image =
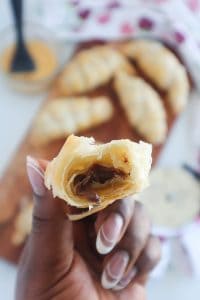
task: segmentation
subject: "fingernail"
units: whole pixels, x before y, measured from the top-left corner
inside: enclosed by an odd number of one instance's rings
[[[101,282],[102,286],[106,289],[109,289],[114,287],[121,279],[128,264],[129,260],[129,256],[127,252],[125,251],[118,251],[118,252],[114,254],[114,255],[107,264],[103,272]]]
[[[118,241],[121,232],[123,227],[123,219],[120,215],[116,213],[112,213],[105,222],[104,222],[99,230],[97,237],[96,243],[96,247],[97,251],[101,254],[106,254],[110,252],[114,247]]]
[[[33,158],[29,156],[27,156],[27,160],[26,163],[28,176],[33,190],[34,194],[40,197],[44,195],[46,191],[44,184],[44,173],[43,171],[36,160]]]
[[[132,269],[123,277],[122,278],[118,283],[116,286],[117,287],[112,288],[115,290],[121,290],[128,286],[128,285],[133,279],[136,276],[137,272],[137,268],[135,267]]]

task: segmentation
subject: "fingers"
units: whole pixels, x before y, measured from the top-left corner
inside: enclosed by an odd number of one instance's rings
[[[161,256],[161,247],[158,238],[151,236],[150,236],[145,247],[140,256],[136,262],[136,265],[125,274],[115,287],[114,290],[121,290],[125,288],[131,283],[139,282],[143,284],[145,283],[150,272],[152,271],[159,261]]]
[[[134,278],[136,277],[137,273],[137,269],[138,268],[134,267],[133,268],[129,270],[130,271],[124,273],[120,281],[114,286],[113,290],[117,291],[120,290],[121,290],[127,287]]]
[[[156,266],[159,261],[161,257],[161,245],[159,239],[151,235],[143,251],[138,259],[137,264],[137,271],[138,269],[137,275],[137,279],[143,278],[147,276],[149,272],[151,272],[154,267]]]
[[[96,246],[97,251],[101,254],[106,254],[110,252],[116,245],[120,240],[124,234],[128,226],[133,214],[134,208],[134,201],[132,197],[117,201],[106,209],[99,213],[95,224],[95,228],[97,233]]]
[[[122,240],[120,242],[118,246],[118,248],[126,250],[129,253],[130,257],[129,269],[135,265],[136,261],[140,255],[146,245],[147,242],[150,234],[151,226],[150,220],[143,205],[136,201],[133,217]]]
[[[131,295],[131,299],[138,300],[147,300],[146,291],[143,285],[139,284],[136,282],[135,284],[131,285],[121,293],[120,290],[117,296],[117,299],[121,300],[128,299],[130,298],[130,294]]]
[[[120,290],[126,287],[132,282],[140,278],[144,278],[152,269],[158,261],[160,256],[160,248],[158,240],[156,238],[150,237],[150,232],[151,226],[150,221],[142,205],[137,202],[135,204],[133,216],[130,221],[125,233],[119,242],[110,254],[105,257],[104,264],[105,264],[102,275],[102,279],[101,279],[103,287],[107,289],[111,289]]]
[[[130,258],[130,257],[127,251],[122,250],[118,250],[120,251],[115,252],[108,260],[104,269],[101,280],[102,286],[107,289],[110,289],[116,286],[117,284],[123,276],[128,265]]]
[[[44,172],[46,168],[48,162],[44,160],[37,160],[29,156],[27,158],[27,172],[30,183],[32,187],[34,198],[34,215],[36,218],[43,219],[47,220],[58,218],[63,215],[63,208],[62,210],[61,206],[64,202],[59,200],[59,201],[55,200],[52,196],[52,193],[47,190],[44,184]]]
[[[60,254],[59,260],[63,258],[66,264],[70,265],[72,260],[73,250],[72,252],[73,247],[72,226],[70,221],[66,217],[64,211],[64,201],[53,197],[51,193],[46,188],[44,184],[44,171],[48,162],[42,161],[38,161],[29,157],[27,159],[27,171],[34,195],[34,206],[32,230],[29,240],[29,243],[32,255],[32,260],[36,259],[37,263],[39,261],[42,265],[54,262]]]
[[[144,248],[147,241],[150,230],[150,222],[144,210],[142,205],[137,202],[136,201],[133,216],[127,228],[126,232],[114,251],[111,255],[106,257],[105,260],[106,265],[102,275],[102,285],[106,288],[114,288],[121,280],[125,281],[130,280],[136,275],[135,263]],[[123,253],[125,253],[128,258],[127,263],[123,271],[120,274],[118,269],[118,274],[117,278],[115,273],[111,274],[111,269],[110,264],[117,253],[121,252],[121,249],[123,249]]]

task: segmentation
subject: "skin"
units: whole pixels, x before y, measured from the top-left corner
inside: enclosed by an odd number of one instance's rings
[[[141,204],[137,203],[132,199],[124,199],[117,201],[112,205],[97,214],[76,222],[69,221],[64,212],[67,207],[66,203],[58,198],[54,199],[49,191],[46,190],[42,179],[36,173],[34,182],[29,174],[34,193],[34,207],[32,231],[26,244],[20,263],[17,280],[16,291],[16,300],[48,300],[52,299],[61,300],[86,300],[90,299],[97,300],[130,300],[142,300],[146,299],[145,290],[145,284],[148,274],[159,260],[160,256],[160,246],[158,240],[150,235],[150,222]],[[105,255],[99,254],[95,245],[98,232],[108,219],[116,213],[123,217],[123,226],[112,249]],[[115,254],[125,250],[129,257],[128,264],[121,279],[112,288],[108,289],[102,286],[101,279],[102,273]],[[131,281],[122,286],[120,285],[120,281],[128,275],[135,267],[137,271]],[[39,160],[38,165],[41,173],[46,168],[46,162]],[[115,291],[114,289],[120,286],[121,290]],[[110,221],[109,227],[114,226]],[[38,184],[39,189],[35,188]]]

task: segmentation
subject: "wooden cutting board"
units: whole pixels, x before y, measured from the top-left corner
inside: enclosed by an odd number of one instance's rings
[[[12,262],[17,263],[23,246],[24,245],[17,247],[12,244],[11,240],[14,230],[14,224],[17,216],[24,201],[32,201],[32,192],[27,177],[25,164],[27,154],[37,158],[52,159],[57,154],[66,139],[59,140],[45,146],[33,146],[30,141],[31,129],[30,128],[9,164],[0,181],[0,256]],[[111,120],[97,127],[81,132],[80,135],[89,136],[93,136],[98,142],[108,142],[113,139],[128,138],[135,141],[139,141],[141,139],[129,124],[125,115],[121,107],[118,99],[112,87],[112,82],[109,82],[107,85],[97,89],[92,92],[87,94],[91,96],[104,95],[108,96],[114,107],[114,115]],[[51,89],[48,97],[44,102],[43,107],[48,102],[53,101],[60,94],[55,82]],[[163,145],[153,148],[153,163],[154,165],[162,150]],[[166,106],[168,118],[169,133],[174,123],[175,119],[170,113]],[[91,43],[80,47],[80,49],[87,47],[91,47]]]

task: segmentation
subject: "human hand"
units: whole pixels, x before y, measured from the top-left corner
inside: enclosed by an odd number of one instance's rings
[[[124,300],[146,300],[144,287],[148,274],[160,259],[160,248],[159,241],[150,235],[150,222],[141,204],[135,202],[131,199],[124,199],[116,202],[97,214],[76,222],[69,221],[65,213],[67,205],[63,200],[53,198],[50,192],[44,187],[44,171],[47,163],[30,158],[27,161],[27,170],[34,194],[34,207],[32,231],[23,252],[18,273],[16,291],[16,300],[49,300],[53,299],[60,300],[105,300],[113,300],[117,299]]]

